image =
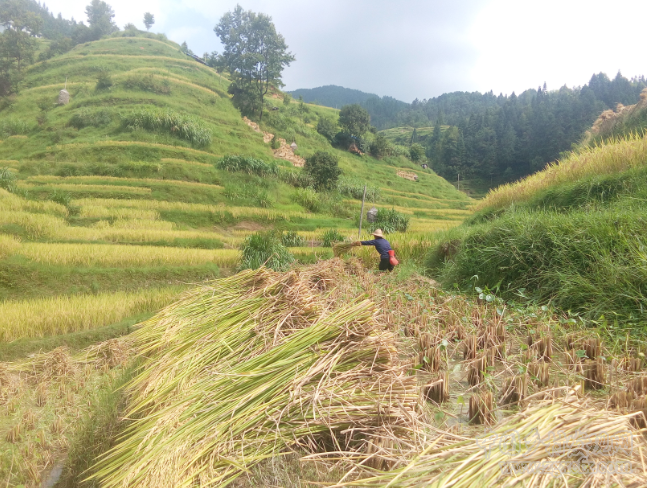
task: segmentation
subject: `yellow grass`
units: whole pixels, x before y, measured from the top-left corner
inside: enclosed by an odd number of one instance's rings
[[[180,292],[178,288],[144,290],[136,293],[120,292],[86,296],[65,296],[52,298],[0,303],[0,341],[9,342],[24,338],[40,338],[48,336],[92,329],[118,322],[128,317],[143,313],[156,311],[172,302]]]
[[[172,222],[146,219],[120,219],[112,222],[103,220],[96,223],[91,228],[100,229],[117,229],[146,230],[174,231],[176,225]]]
[[[197,231],[189,231],[146,229],[96,228],[78,227],[69,227],[59,229],[55,236],[62,241],[68,240],[79,241],[106,241],[115,243],[124,242],[140,243],[166,241],[171,241],[175,239],[199,239],[207,238],[220,239],[219,235],[214,233]]]
[[[205,167],[213,167],[213,165],[211,164],[198,162],[196,161],[188,161],[183,159],[171,158],[161,158],[161,162],[166,162],[193,165]]]
[[[20,241],[13,237],[8,235],[0,234],[0,259],[3,259],[14,254],[20,247]]]
[[[302,218],[307,219],[309,214],[297,211],[282,211],[252,207],[240,207],[218,206],[203,204],[149,200],[143,200],[101,199],[85,199],[74,200],[74,205],[80,206],[91,205],[97,205],[111,208],[116,207],[125,207],[154,210],[177,210],[191,212],[211,212],[224,214],[225,211],[236,217],[264,217],[269,221],[296,218]]]
[[[550,164],[546,169],[515,183],[503,185],[489,192],[485,199],[478,204],[477,209],[490,208],[503,208],[519,202],[527,201],[537,193],[552,186],[576,181],[586,176],[611,174],[620,172],[633,168],[647,165],[647,136],[634,135],[623,139],[610,140],[592,148],[583,148],[576,152],[572,153],[565,159],[554,164]]]
[[[67,266],[98,266],[113,267],[136,266],[190,266],[211,263],[225,267],[234,267],[240,256],[240,251],[229,249],[220,249],[214,250],[148,246],[128,246],[109,244],[76,244],[54,243],[25,243],[18,249],[20,254],[34,261],[44,264]],[[0,241],[0,251],[2,248],[2,241]]]
[[[408,231],[412,233],[427,233],[450,229],[461,224],[462,220],[434,220],[412,219],[409,225]]]
[[[49,237],[55,237],[59,231],[67,226],[66,222],[60,218],[51,215],[43,214],[37,214],[19,211],[0,211],[0,224],[12,224],[21,226],[30,238],[37,239]]]
[[[116,192],[137,195],[148,195],[152,192],[151,188],[131,186],[109,185],[78,184],[58,183],[52,183],[45,185],[30,185],[20,184],[19,186],[23,188],[35,190],[63,190],[69,192],[86,192],[109,193]]]
[[[133,208],[113,207],[111,208],[98,205],[87,205],[80,208],[80,217],[85,218],[138,219],[156,220],[160,218],[159,212],[155,210],[150,210]]]
[[[52,214],[64,217],[68,215],[68,211],[65,206],[49,201],[37,201],[27,200],[10,193],[0,187],[0,213],[20,211]]]
[[[181,186],[189,188],[194,187],[205,187],[223,189],[222,186],[203,183],[180,180],[144,178],[124,178],[104,176],[83,176],[65,177],[47,175],[43,176],[32,176],[27,178],[27,183],[52,184],[58,185],[70,183],[88,186],[95,184],[108,187],[126,188],[146,188],[138,186],[134,187],[127,186],[105,185],[105,182],[135,183],[139,185],[146,184],[170,184],[174,186]]]

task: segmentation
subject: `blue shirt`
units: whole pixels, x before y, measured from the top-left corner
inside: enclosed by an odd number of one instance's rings
[[[385,239],[381,238],[382,239],[377,239],[366,241],[361,241],[361,244],[367,246],[374,246],[379,253],[382,259],[389,259],[388,251],[392,250],[389,242]]]

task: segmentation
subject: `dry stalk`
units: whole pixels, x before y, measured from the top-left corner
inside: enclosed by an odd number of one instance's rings
[[[427,400],[440,404],[448,400],[450,395],[449,388],[449,376],[447,371],[444,371],[439,377],[428,384],[423,389],[423,394]]]
[[[482,425],[484,424],[489,425],[495,423],[494,406],[494,397],[491,391],[487,390],[482,391],[474,394],[470,397],[469,404],[469,414],[470,423],[477,425]]]

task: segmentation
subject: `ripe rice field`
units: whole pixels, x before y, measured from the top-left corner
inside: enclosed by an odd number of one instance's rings
[[[94,295],[64,296],[33,300],[0,302],[0,342],[9,342],[27,338],[38,338],[92,329],[111,324],[131,316],[158,310],[176,299],[182,289],[173,287],[162,289],[152,289],[134,293],[119,292]]]

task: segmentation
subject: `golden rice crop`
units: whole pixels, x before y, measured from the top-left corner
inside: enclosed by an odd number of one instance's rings
[[[121,207],[128,207],[161,211],[166,210],[176,210],[192,212],[208,212],[224,214],[226,212],[237,218],[242,217],[263,217],[270,221],[294,218],[308,218],[308,214],[304,212],[276,210],[253,207],[242,207],[218,206],[203,204],[152,200],[116,199],[91,199],[86,198],[74,200],[73,204],[78,206],[91,205],[97,205],[110,208]]]
[[[53,146],[53,149],[79,149],[101,147],[120,147],[135,146],[148,148],[152,147],[156,148],[167,149],[176,152],[185,152],[213,157],[217,157],[219,155],[183,146],[175,146],[156,143],[141,142],[135,141],[122,141],[111,140],[107,141],[99,141],[92,143],[76,143],[57,145]]]
[[[65,206],[49,201],[38,201],[28,200],[8,192],[0,187],[0,211],[5,212],[16,211],[20,211],[40,213],[45,213],[64,217],[68,215],[68,211]]]
[[[395,347],[395,335],[377,321],[374,305],[367,300],[335,307],[335,302],[321,292],[345,266],[340,260],[280,275],[264,269],[245,271],[194,290],[147,322],[133,336],[135,347],[145,362],[128,388],[130,403],[126,417],[138,418],[127,427],[116,446],[100,459],[96,476],[105,488],[128,486],[167,488],[182,486],[224,486],[262,460],[291,449],[318,450],[327,445],[334,451],[357,450],[357,456],[366,458],[367,445],[389,432],[409,438],[410,428],[416,424],[418,396],[415,377],[406,374],[408,367],[401,363]]]
[[[179,180],[144,178],[126,178],[103,176],[87,176],[63,177],[48,175],[42,176],[33,176],[26,179],[27,183],[54,184],[60,187],[60,183],[75,183],[87,186],[94,184],[109,187],[113,185],[105,185],[104,182],[122,182],[135,183],[139,185],[144,184],[172,184],[173,186],[196,187],[223,188],[222,186],[196,182],[192,182],[183,180]],[[117,188],[131,188],[130,186],[120,186]],[[132,188],[145,188],[140,186],[133,186]]]
[[[67,223],[61,218],[46,214],[38,214],[19,211],[15,212],[0,211],[0,224],[13,224],[18,225],[23,228],[29,237],[36,239],[56,236],[59,232],[67,227]]]
[[[153,229],[103,228],[72,227],[60,228],[56,234],[56,238],[61,241],[69,240],[82,241],[105,241],[117,243],[121,242],[134,243],[140,243],[166,241],[177,239],[220,239],[220,235],[209,232],[196,231],[162,230]]]
[[[563,160],[550,164],[542,171],[536,173],[518,182],[502,185],[493,190],[478,204],[477,209],[490,208],[503,208],[511,205],[516,202],[528,201],[536,193],[552,186],[575,181],[586,176],[611,174],[620,172],[633,168],[647,165],[647,136],[632,135],[621,139],[612,139],[593,147],[580,148],[577,152],[573,152]]]
[[[158,220],[136,219],[119,219],[111,222],[103,220],[95,223],[92,227],[98,229],[119,229],[142,230],[140,229],[150,230],[173,231],[176,225],[172,222]]]
[[[408,229],[409,230],[414,233],[431,233],[442,230],[447,230],[461,224],[462,220],[435,220],[419,219],[413,218],[410,223]]]
[[[21,246],[20,241],[12,236],[8,235],[0,234],[0,259],[3,259],[12,255],[16,253]]]
[[[122,220],[134,219],[141,220],[156,220],[160,218],[159,212],[155,210],[150,210],[134,208],[116,207],[108,207],[97,205],[85,205],[80,208],[79,216],[83,218],[108,218]]]
[[[53,183],[45,185],[30,185],[20,184],[21,187],[32,190],[51,190],[62,190],[68,192],[85,192],[108,193],[112,193],[116,192],[137,195],[151,195],[152,189],[145,187],[111,185],[76,184],[61,183]]]
[[[175,299],[179,290],[175,288],[151,289],[133,293],[119,292],[85,296],[68,296],[20,301],[9,301],[0,303],[0,341],[7,342],[25,338],[37,338],[96,328],[120,321],[127,317],[160,309]]]
[[[213,167],[213,165],[211,164],[198,162],[196,161],[188,161],[183,159],[169,158],[161,158],[161,162],[178,163],[182,164],[195,165],[205,167]]]
[[[102,266],[111,267],[134,266],[186,266],[212,263],[225,267],[234,267],[240,257],[240,251],[233,249],[218,249],[214,250],[200,249],[191,249],[155,246],[129,246],[109,244],[35,243],[24,243],[19,250],[20,254],[36,262],[53,265],[70,266]]]

